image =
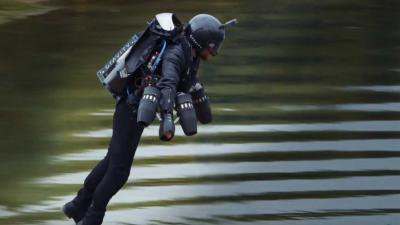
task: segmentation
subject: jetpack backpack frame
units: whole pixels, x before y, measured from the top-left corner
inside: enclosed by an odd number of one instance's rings
[[[152,66],[148,68],[151,76],[157,68],[158,64],[161,60],[162,54],[166,48],[167,43],[172,42],[183,32],[183,25],[174,13],[161,13],[156,15],[152,21],[148,23],[148,26],[144,32],[138,33],[132,36],[130,40],[120,49],[112,57],[102,68],[97,71],[97,76],[104,87],[111,93],[114,98],[124,93],[129,77],[134,76],[141,76],[139,68],[148,63],[154,51],[161,47],[160,55],[152,62]]]

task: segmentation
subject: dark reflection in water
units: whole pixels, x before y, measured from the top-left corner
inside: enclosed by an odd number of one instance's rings
[[[138,150],[128,183],[112,200],[105,220],[106,224],[238,224],[243,225],[272,224],[396,224],[400,219],[399,107],[400,101],[399,15],[400,3],[394,0],[300,1],[275,0],[269,1],[176,1],[75,1],[53,0],[42,8],[38,5],[5,1],[0,3],[0,129],[0,180],[0,224],[72,224],[59,211],[60,205],[71,198],[89,171],[105,154],[110,136],[114,102],[97,80],[95,72],[133,33],[142,30],[155,13],[174,10],[185,22],[198,12],[209,12],[225,21],[237,16],[239,25],[228,31],[222,52],[211,64],[204,64],[199,73],[211,97],[215,116],[213,126],[200,126],[198,136],[188,138],[178,134],[173,143],[160,143],[156,135],[156,126],[146,129],[142,144]],[[44,13],[4,23],[10,19],[31,13]]]

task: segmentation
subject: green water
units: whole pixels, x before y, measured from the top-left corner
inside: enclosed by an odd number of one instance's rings
[[[212,13],[225,22],[235,16],[239,21],[238,26],[229,30],[221,54],[209,63],[202,63],[199,73],[211,98],[214,115],[214,124],[199,127],[199,134],[193,137],[184,137],[179,129],[172,143],[163,143],[158,140],[157,126],[147,128],[136,154],[130,177],[126,185],[110,202],[104,224],[233,224],[238,225],[279,224],[339,224],[396,225],[400,219],[400,48],[399,1],[352,0],[346,1],[314,1],[310,0],[250,1],[108,1],[97,1],[51,1],[44,9],[54,9],[48,13],[21,18],[0,25],[0,218],[0,224],[74,224],[60,213],[59,207],[74,196],[91,168],[104,156],[110,139],[114,102],[98,81],[95,73],[117,49],[127,41],[132,34],[145,28],[145,24],[158,12],[173,11],[184,21],[201,12]],[[0,3],[1,11],[10,12],[10,1]]]

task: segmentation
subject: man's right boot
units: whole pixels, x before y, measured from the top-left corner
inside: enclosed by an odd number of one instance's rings
[[[86,210],[81,209],[73,202],[75,201],[71,201],[67,203],[62,207],[63,214],[64,213],[68,218],[72,218],[75,222],[77,225],[79,221],[81,221],[84,216],[86,212]]]
[[[71,218],[77,223],[82,220],[86,213],[90,205],[92,200],[92,196],[91,192],[88,192],[85,188],[81,188],[78,192],[76,197],[71,201],[65,204],[62,208],[63,213],[69,218]]]

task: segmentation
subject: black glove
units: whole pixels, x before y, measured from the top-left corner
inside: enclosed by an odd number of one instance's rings
[[[164,88],[161,90],[160,103],[159,103],[161,114],[161,118],[162,120],[160,124],[159,133],[160,140],[167,141],[171,140],[173,138],[175,130],[175,127],[173,119],[173,109],[175,98],[175,94],[177,94],[172,91],[172,89],[167,87],[168,88]]]
[[[163,114],[162,115],[162,120],[160,124],[159,133],[160,140],[165,141],[169,141],[174,137],[175,127],[172,113],[165,113]]]

